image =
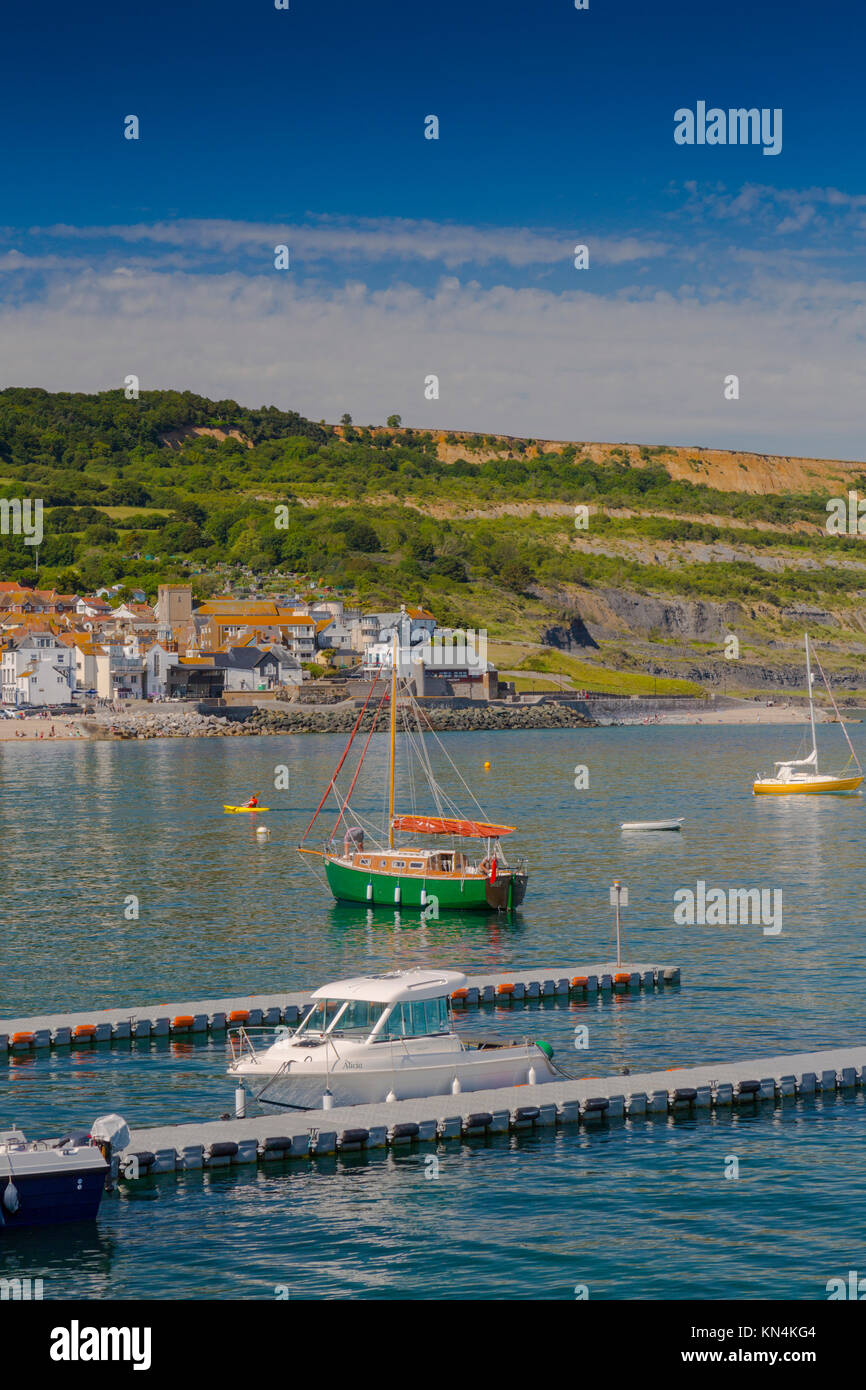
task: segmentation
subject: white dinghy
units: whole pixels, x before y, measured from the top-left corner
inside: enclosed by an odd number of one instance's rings
[[[626,831],[680,831],[685,818],[681,817],[676,819],[652,821],[638,821],[621,823],[621,830]]]
[[[415,970],[331,982],[313,993],[312,1006],[294,1033],[288,1030],[271,1046],[257,1054],[244,1030],[239,1030],[239,1048],[232,1037],[234,1059],[228,1073],[251,1087],[254,1098],[265,1106],[305,1109],[371,1103],[551,1081],[562,1077],[551,1061],[553,1050],[549,1043],[524,1039],[518,1043],[483,1038],[475,1042],[463,1041],[453,1029],[449,995],[466,985],[466,976],[454,971]]]

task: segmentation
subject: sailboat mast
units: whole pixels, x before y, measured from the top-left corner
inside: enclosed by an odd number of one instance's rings
[[[805,635],[805,645],[808,693],[813,746],[813,753],[815,756],[815,770],[817,773],[817,749],[812,679],[808,632]]]
[[[395,759],[396,737],[396,700],[397,678],[397,635],[396,630],[393,637],[392,654],[392,676],[391,687],[390,730],[389,785],[389,848],[394,848],[394,834],[393,829],[395,802]]]

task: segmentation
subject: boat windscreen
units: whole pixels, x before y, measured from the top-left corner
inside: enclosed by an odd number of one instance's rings
[[[351,1000],[336,1020],[331,1031],[331,1036],[340,1037],[356,1035],[366,1037],[371,1032],[382,1015],[386,1006],[380,1001]]]
[[[324,1033],[334,1020],[337,1014],[344,1006],[345,1001],[339,1000],[319,1000],[305,1017],[298,1028],[298,1033]]]

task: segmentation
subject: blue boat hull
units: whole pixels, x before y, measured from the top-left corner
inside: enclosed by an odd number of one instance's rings
[[[0,1175],[0,1238],[4,1232],[24,1228],[96,1219],[105,1185],[106,1171],[91,1169],[80,1172],[32,1175],[15,1175],[14,1182],[18,1192],[19,1203],[17,1212],[9,1212],[2,1203],[7,1181]]]

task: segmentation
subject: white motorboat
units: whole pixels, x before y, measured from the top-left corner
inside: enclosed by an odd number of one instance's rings
[[[621,823],[621,830],[626,831],[680,831],[684,818],[680,817],[676,819],[653,821],[641,821]]]
[[[553,1050],[548,1042],[523,1040],[518,1043],[482,1038],[474,1042],[461,1039],[453,1028],[450,994],[466,985],[466,976],[455,971],[414,970],[342,980],[322,987],[312,995],[313,1004],[295,1032],[286,1031],[269,1048],[257,1053],[242,1029],[228,1072],[250,1088],[255,1099],[264,1105],[302,1109],[361,1104],[546,1082],[562,1077],[552,1063]]]

